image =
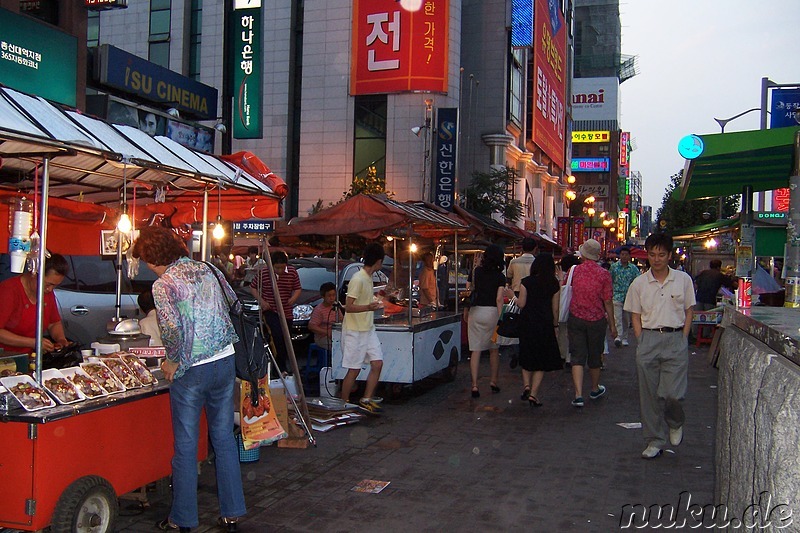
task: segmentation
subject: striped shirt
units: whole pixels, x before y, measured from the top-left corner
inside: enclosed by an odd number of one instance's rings
[[[283,272],[278,272],[276,276],[278,289],[287,321],[291,321],[293,318],[292,305],[288,303],[293,292],[301,289],[300,279],[296,269],[292,266],[287,265]],[[250,283],[250,287],[258,289],[259,280],[261,284],[260,295],[266,301],[273,310],[277,309],[271,283],[269,267],[266,267],[259,269],[257,274]]]

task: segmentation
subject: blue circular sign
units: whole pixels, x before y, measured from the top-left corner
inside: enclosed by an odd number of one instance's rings
[[[678,151],[680,155],[686,159],[694,159],[700,156],[704,149],[704,144],[702,139],[696,135],[692,134],[684,137],[678,142]]]

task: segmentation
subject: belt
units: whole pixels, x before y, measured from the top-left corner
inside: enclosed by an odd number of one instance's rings
[[[656,331],[661,333],[665,333],[682,331],[683,328],[663,327],[659,327],[661,328],[642,328],[645,330],[652,331]]]

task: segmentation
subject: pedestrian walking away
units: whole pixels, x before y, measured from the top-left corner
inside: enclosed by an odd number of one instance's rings
[[[584,365],[588,366],[592,386],[589,396],[593,401],[601,398],[606,392],[606,387],[599,383],[601,367],[607,328],[610,327],[612,336],[616,337],[617,332],[614,320],[612,300],[612,283],[610,273],[597,264],[601,250],[601,244],[594,239],[587,239],[579,249],[583,262],[574,267],[572,283],[572,297],[568,322],[569,347],[571,355],[571,370],[576,395],[571,405],[579,408],[584,406],[583,389]]]
[[[540,407],[542,403],[539,398],[539,388],[545,372],[563,369],[557,337],[559,309],[559,283],[555,273],[555,264],[551,254],[543,253],[537,256],[532,266],[531,275],[522,280],[517,304],[521,309],[522,324],[520,329],[519,362],[522,368],[523,388],[523,399],[527,400],[531,406]]]
[[[519,295],[520,285],[523,279],[531,274],[531,267],[535,258],[537,249],[537,242],[532,238],[528,237],[522,240],[522,247],[523,253],[518,257],[511,260],[508,267],[507,275],[510,280],[511,288],[517,296]]]
[[[619,261],[611,265],[609,271],[612,277],[613,291],[613,302],[615,322],[617,327],[618,333],[614,340],[615,346],[619,347],[629,345],[628,335],[629,336],[630,313],[624,311],[624,302],[629,288],[634,279],[640,275],[638,267],[631,263],[631,255],[629,247],[622,247],[619,256]]]
[[[645,242],[650,267],[649,271],[633,281],[627,295],[624,308],[631,313],[634,332],[637,339],[636,361],[639,389],[642,430],[646,446],[641,455],[646,459],[652,459],[660,455],[667,442],[677,447],[682,441],[685,416],[682,404],[687,388],[688,360],[688,338],[692,321],[692,307],[696,303],[691,277],[687,274],[669,267],[674,240],[668,235],[660,233],[650,235]]]

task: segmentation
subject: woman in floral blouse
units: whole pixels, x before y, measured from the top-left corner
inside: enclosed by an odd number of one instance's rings
[[[215,452],[215,464],[222,523],[231,531],[235,530],[237,518],[246,513],[237,446],[233,433],[233,399],[235,371],[233,342],[239,341],[229,317],[229,301],[237,300],[234,293],[219,270],[208,264],[190,259],[188,249],[175,233],[165,228],[149,227],[142,229],[133,249],[133,257],[140,257],[159,277],[153,284],[153,293],[161,335],[167,356],[162,366],[165,378],[170,382],[170,403],[174,438],[173,473],[173,501],[169,517],[157,524],[159,528],[188,530],[199,525],[197,495],[197,473],[196,454],[201,410],[205,407],[210,438]]]

